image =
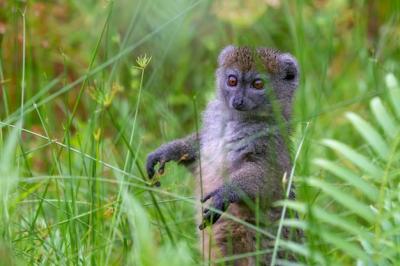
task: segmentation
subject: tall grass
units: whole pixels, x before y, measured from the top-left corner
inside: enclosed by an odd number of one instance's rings
[[[323,170],[320,174],[302,180],[303,184],[319,192],[318,201],[304,202],[286,201],[284,205],[305,215],[307,219],[302,222],[292,223],[288,221],[283,222],[304,229],[309,237],[317,246],[309,246],[308,242],[303,245],[311,251],[305,254],[309,263],[328,264],[335,262],[368,265],[395,265],[399,263],[399,192],[399,160],[400,130],[399,117],[395,118],[389,108],[380,98],[376,97],[369,102],[371,110],[379,127],[373,125],[354,113],[350,113],[346,115],[365,143],[365,147],[361,150],[356,150],[340,141],[329,139],[323,140],[322,143],[339,154],[342,160],[336,161],[317,159],[313,162]],[[398,111],[400,102],[400,88],[392,74],[387,75],[389,95],[392,100],[392,108]],[[336,255],[334,260],[327,256],[327,252]]]
[[[0,84],[1,88],[0,125],[0,265],[203,265],[198,247],[198,233],[195,218],[194,179],[183,169],[171,163],[157,188],[148,182],[142,167],[147,153],[162,143],[198,130],[200,113],[214,93],[214,73],[218,51],[227,44],[275,47],[292,53],[298,58],[301,68],[301,85],[296,96],[294,119],[293,151],[300,150],[289,180],[297,185],[297,202],[283,201],[283,206],[300,212],[300,220],[282,219],[279,226],[302,227],[306,233],[304,244],[278,240],[274,250],[263,250],[219,259],[219,264],[228,264],[238,257],[255,256],[288,248],[304,257],[300,263],[322,265],[354,264],[373,265],[395,264],[399,261],[398,252],[397,182],[399,109],[395,77],[399,77],[399,21],[400,7],[397,1],[378,2],[356,1],[281,1],[278,8],[263,0],[244,1],[239,8],[230,9],[207,0],[185,1],[130,1],[124,0],[104,2],[78,1],[57,2],[23,1],[0,2]],[[262,234],[268,234],[262,228],[230,217]]]

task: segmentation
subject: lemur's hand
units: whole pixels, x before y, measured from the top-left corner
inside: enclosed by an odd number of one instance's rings
[[[200,201],[203,203],[210,199],[213,199],[209,207],[210,207],[216,210],[212,210],[209,208],[205,208],[203,211],[203,222],[199,225],[199,229],[202,230],[209,225],[213,225],[221,216],[224,211],[228,208],[229,204],[235,202],[237,197],[236,194],[225,185],[224,185],[208,194]],[[214,211],[218,210],[219,212]]]
[[[170,161],[174,161],[181,164],[187,165],[196,160],[197,150],[194,146],[194,137],[192,135],[184,139],[179,139],[168,143],[161,146],[156,150],[148,155],[147,159],[146,168],[149,179],[152,179],[156,173],[159,175],[163,175],[165,168],[165,164]],[[158,163],[158,169],[156,172],[155,167]],[[159,181],[154,184],[159,186]]]
[[[152,179],[156,173],[155,168],[155,167],[158,163],[159,165],[157,172],[160,176],[164,173],[165,167],[166,162],[170,160],[171,159],[167,158],[166,153],[165,151],[161,149],[157,149],[157,150],[149,154],[147,158],[146,168],[149,179]]]

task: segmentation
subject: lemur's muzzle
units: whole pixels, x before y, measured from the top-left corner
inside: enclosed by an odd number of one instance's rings
[[[245,106],[244,103],[243,97],[235,97],[232,102],[232,107],[236,109],[236,110],[243,111]]]

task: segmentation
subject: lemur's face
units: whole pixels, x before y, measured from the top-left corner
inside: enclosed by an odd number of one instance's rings
[[[266,105],[267,101],[266,93],[270,88],[268,76],[253,70],[249,71],[242,71],[236,68],[225,68],[219,73],[222,75],[220,83],[220,88],[227,104],[231,108],[240,111],[252,111]]]
[[[292,93],[297,86],[297,75],[298,73],[297,64],[294,58],[287,54],[282,54],[275,50],[267,48],[260,48],[255,50],[245,47],[237,47],[229,46],[221,52],[219,59],[219,67],[217,71],[217,77],[219,96],[224,101],[228,108],[242,112],[251,112],[256,113],[257,111],[268,112],[272,110],[271,102],[275,100],[282,101],[289,101],[292,96]]]

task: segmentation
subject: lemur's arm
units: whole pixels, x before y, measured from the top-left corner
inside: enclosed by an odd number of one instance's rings
[[[186,166],[190,164],[196,160],[198,156],[198,143],[197,134],[192,134],[184,138],[175,140],[165,144],[161,146],[153,152],[148,155],[146,167],[148,175],[150,179],[154,177],[155,171],[155,166],[159,163],[159,167],[157,171],[159,174],[163,174],[166,162],[175,161],[180,163]]]
[[[236,203],[244,201],[244,199],[249,199],[254,201],[257,197],[265,193],[265,185],[266,183],[263,169],[257,164],[250,162],[246,162],[241,168],[233,172],[229,181],[204,197],[201,201],[204,202],[210,199],[212,200],[210,207],[223,212],[227,209],[230,203]],[[220,218],[221,214],[211,210],[209,208],[205,208],[203,214],[203,223],[198,227],[202,230],[208,225],[212,225]]]

